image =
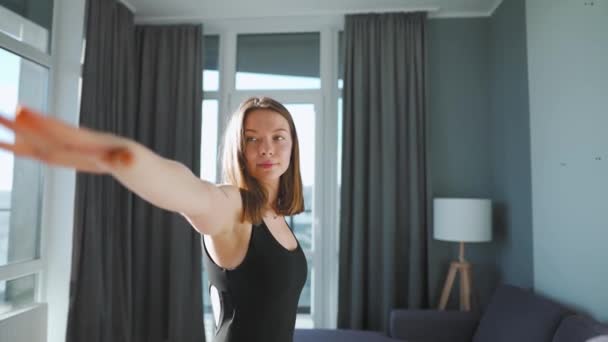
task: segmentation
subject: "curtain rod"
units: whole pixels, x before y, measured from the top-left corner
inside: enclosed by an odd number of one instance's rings
[[[413,8],[408,8],[374,9],[347,11],[342,10],[326,11],[306,11],[298,13],[265,14],[263,18],[292,18],[312,16],[339,17],[343,17],[344,15],[355,14],[378,13],[409,12],[427,12],[432,15],[434,12],[438,12],[441,8],[437,7],[427,7]],[[213,17],[191,16],[148,17],[136,17],[135,19],[136,23],[146,24],[147,23],[180,23],[202,21],[213,20],[211,21],[226,20],[247,20],[259,18],[258,16],[242,16],[238,15],[233,17]]]
[[[383,13],[406,12],[408,13],[413,12],[436,12],[440,10],[440,7],[425,7],[413,8],[409,7],[407,8],[400,8],[378,9],[366,9],[350,11],[341,11],[338,13],[338,11],[334,14],[345,14],[345,15],[352,14]]]

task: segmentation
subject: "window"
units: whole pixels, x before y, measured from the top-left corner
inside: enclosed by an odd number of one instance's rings
[[[345,68],[345,49],[344,34],[342,30],[338,34],[338,80],[338,102],[337,106],[338,122],[337,128],[338,128],[337,134],[338,140],[338,165],[337,169],[338,173],[338,186],[341,186],[342,155],[343,115],[343,88]]]
[[[217,182],[218,180],[216,173],[218,165],[217,161],[218,131],[218,99],[203,100],[202,121],[201,154],[201,166],[200,177],[205,180],[212,182]],[[208,275],[205,269],[203,269],[202,280],[204,318],[207,341],[214,340],[211,335],[214,330],[214,323],[209,291],[208,284]]]
[[[12,38],[17,41],[22,42],[33,47],[42,52],[47,53],[50,49],[50,44],[51,30],[53,18],[53,0],[38,0],[34,1],[20,0],[0,0],[0,32]]]
[[[218,148],[219,93],[220,80],[219,73],[219,35],[210,35],[204,37],[204,59],[203,82],[202,124],[201,157],[201,175],[202,179],[213,182],[218,182],[219,178],[217,173],[218,167],[218,154],[217,156]]]
[[[38,273],[42,266],[30,266],[40,258],[40,224],[42,177],[42,166],[37,162],[20,158],[14,158],[12,154],[0,151],[0,224],[0,314],[35,301],[36,285],[36,273],[23,276],[23,270],[28,269]],[[49,72],[47,68],[0,48],[0,109],[1,115],[13,118],[18,104],[23,104],[42,111],[46,109],[47,92]],[[12,142],[14,138],[10,131],[0,128],[0,141]]]
[[[219,35],[211,35],[209,36],[205,36],[203,45],[204,55],[203,86],[203,90],[206,92],[219,91],[219,65],[218,61],[219,57]]]
[[[237,36],[237,54],[236,90],[289,89],[321,89],[320,72],[320,33],[297,33],[295,34],[242,34]]]
[[[314,245],[313,242],[313,221],[312,210],[313,206],[312,199],[314,182],[315,158],[315,106],[312,104],[286,104],[287,108],[292,115],[298,134],[300,153],[300,166],[304,193],[305,211],[295,216],[285,218],[293,231],[306,255],[308,266],[308,274],[307,281],[301,294],[298,307],[298,313],[303,314],[311,314],[312,300],[311,278],[314,276],[314,263],[312,257]]]
[[[218,100],[214,99],[209,100],[203,100],[202,119],[201,156],[201,178],[211,182],[218,182],[217,171],[217,167],[218,161],[217,157],[218,135]]]
[[[338,87],[341,91],[343,88],[344,77],[345,69],[345,49],[344,34],[341,30],[338,34]]]
[[[204,180],[215,183],[219,181],[218,168],[218,159],[219,107],[219,92],[220,86],[219,63],[219,55],[220,39],[218,35],[208,35],[204,37],[203,83],[202,88],[203,93],[202,112],[201,147],[201,159],[199,176]],[[204,322],[205,326],[206,340],[210,341],[213,340],[214,323],[208,286],[208,275],[204,268],[202,274]]]
[[[257,32],[248,32],[248,28],[235,30],[232,26],[219,37],[209,36],[205,37],[203,124],[201,177],[211,181],[219,181],[217,151],[223,131],[224,120],[242,101],[251,96],[269,96],[283,103],[292,115],[296,125],[300,144],[300,162],[304,193],[305,211],[292,217],[286,217],[287,222],[298,239],[308,261],[308,278],[300,297],[296,328],[330,327],[334,324],[337,305],[336,289],[328,285],[337,273],[334,266],[336,249],[335,226],[337,181],[334,167],[338,152],[334,147],[326,149],[321,146],[335,146],[336,102],[325,116],[326,104],[323,100],[327,90],[322,89],[321,55],[336,58],[335,44],[327,44],[331,41],[337,42],[337,32],[294,32],[260,33],[260,27],[251,28]],[[208,278],[204,271],[203,278],[206,334],[211,339],[214,325],[208,290]],[[333,73],[323,74],[335,84],[336,66],[322,69]],[[334,52],[321,54],[321,41],[327,49],[331,45]],[[219,67],[215,61],[227,64]],[[227,84],[220,85],[220,80],[226,80]],[[334,64],[325,59],[325,65]],[[228,44],[220,49],[221,44]]]
[[[30,276],[21,277],[11,280],[0,281],[0,315],[21,308],[25,307],[34,303],[36,299],[35,292],[37,279],[35,275],[28,275]]]
[[[314,289],[320,276],[319,265],[315,265],[315,254],[320,247],[315,243],[320,237],[314,235],[315,228],[315,193],[322,193],[315,181],[315,176],[318,157],[316,149],[320,137],[317,133],[317,121],[322,111],[320,65],[320,32],[305,33],[239,34],[236,38],[236,59],[235,88],[231,96],[231,110],[237,107],[240,102],[250,96],[269,96],[283,103],[292,115],[297,129],[300,149],[300,166],[304,190],[305,213],[285,218],[299,240],[308,262],[308,277],[299,300],[297,328],[313,327],[316,303]]]
[[[202,125],[201,154],[201,169],[200,174],[202,179],[212,182],[219,182],[219,176],[217,172],[218,168],[218,155],[219,105],[219,91],[220,87],[219,66],[219,35],[210,35],[204,37],[204,59],[203,82]]]

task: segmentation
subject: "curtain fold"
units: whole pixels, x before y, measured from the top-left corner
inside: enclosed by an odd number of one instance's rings
[[[398,307],[419,308],[428,306],[427,279],[427,232],[429,188],[427,178],[426,75],[425,27],[426,13],[390,13],[346,15],[344,32],[345,48],[343,130],[343,157],[340,224],[340,259],[338,327],[345,328],[387,331],[390,310]]]
[[[131,232],[133,228],[130,216],[132,208],[133,196],[109,177],[77,174],[76,186],[73,249],[67,336],[66,341],[131,341],[132,304],[131,300],[133,263],[129,253],[132,248]],[[86,53],[82,75],[82,88],[80,118],[80,125],[131,137],[134,135],[135,91],[135,55],[134,46],[135,32],[132,13],[123,6],[111,1],[90,0],[87,4],[86,39]]]
[[[136,140],[145,143],[149,148],[166,157],[184,163],[198,174],[200,167],[202,92],[202,26],[137,26],[136,39],[138,67],[138,98]],[[134,205],[134,223],[139,229],[134,230],[133,235],[139,246],[134,255],[135,265],[144,265],[140,272],[134,272],[136,283],[148,287],[148,292],[134,293],[134,328],[143,334],[141,341],[199,342],[204,340],[204,323],[202,313],[201,236],[181,217],[155,208],[142,201],[136,201]],[[165,341],[157,337],[167,335]],[[165,281],[155,283],[155,278]]]
[[[66,340],[70,342],[171,342],[204,341],[204,324],[203,320],[200,235],[179,215],[153,207],[131,193],[110,177],[77,174],[73,250],[68,323]],[[86,54],[83,69],[80,122],[83,126],[114,133],[134,139],[167,158],[180,161],[197,173],[200,166],[201,115],[202,95],[202,27],[194,25],[161,27],[135,27],[131,11],[114,0],[89,0],[87,5]]]

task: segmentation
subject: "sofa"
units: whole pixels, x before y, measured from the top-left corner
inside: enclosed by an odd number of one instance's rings
[[[608,325],[601,324],[588,317],[579,314],[555,302],[518,287],[503,284],[496,290],[482,316],[472,313],[455,311],[409,310],[396,309],[391,312],[388,336],[382,333],[351,330],[307,329],[296,329],[293,342],[399,342],[560,342],[608,342]]]

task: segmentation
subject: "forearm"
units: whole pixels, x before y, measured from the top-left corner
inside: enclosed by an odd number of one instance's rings
[[[211,191],[215,185],[200,179],[195,175],[184,165],[178,162],[164,158],[155,153],[141,144],[125,139],[124,144],[131,155],[129,163],[118,163],[110,168],[110,174],[126,187],[145,200],[156,206],[167,210],[189,215],[193,215],[205,210],[205,196],[196,196]]]

